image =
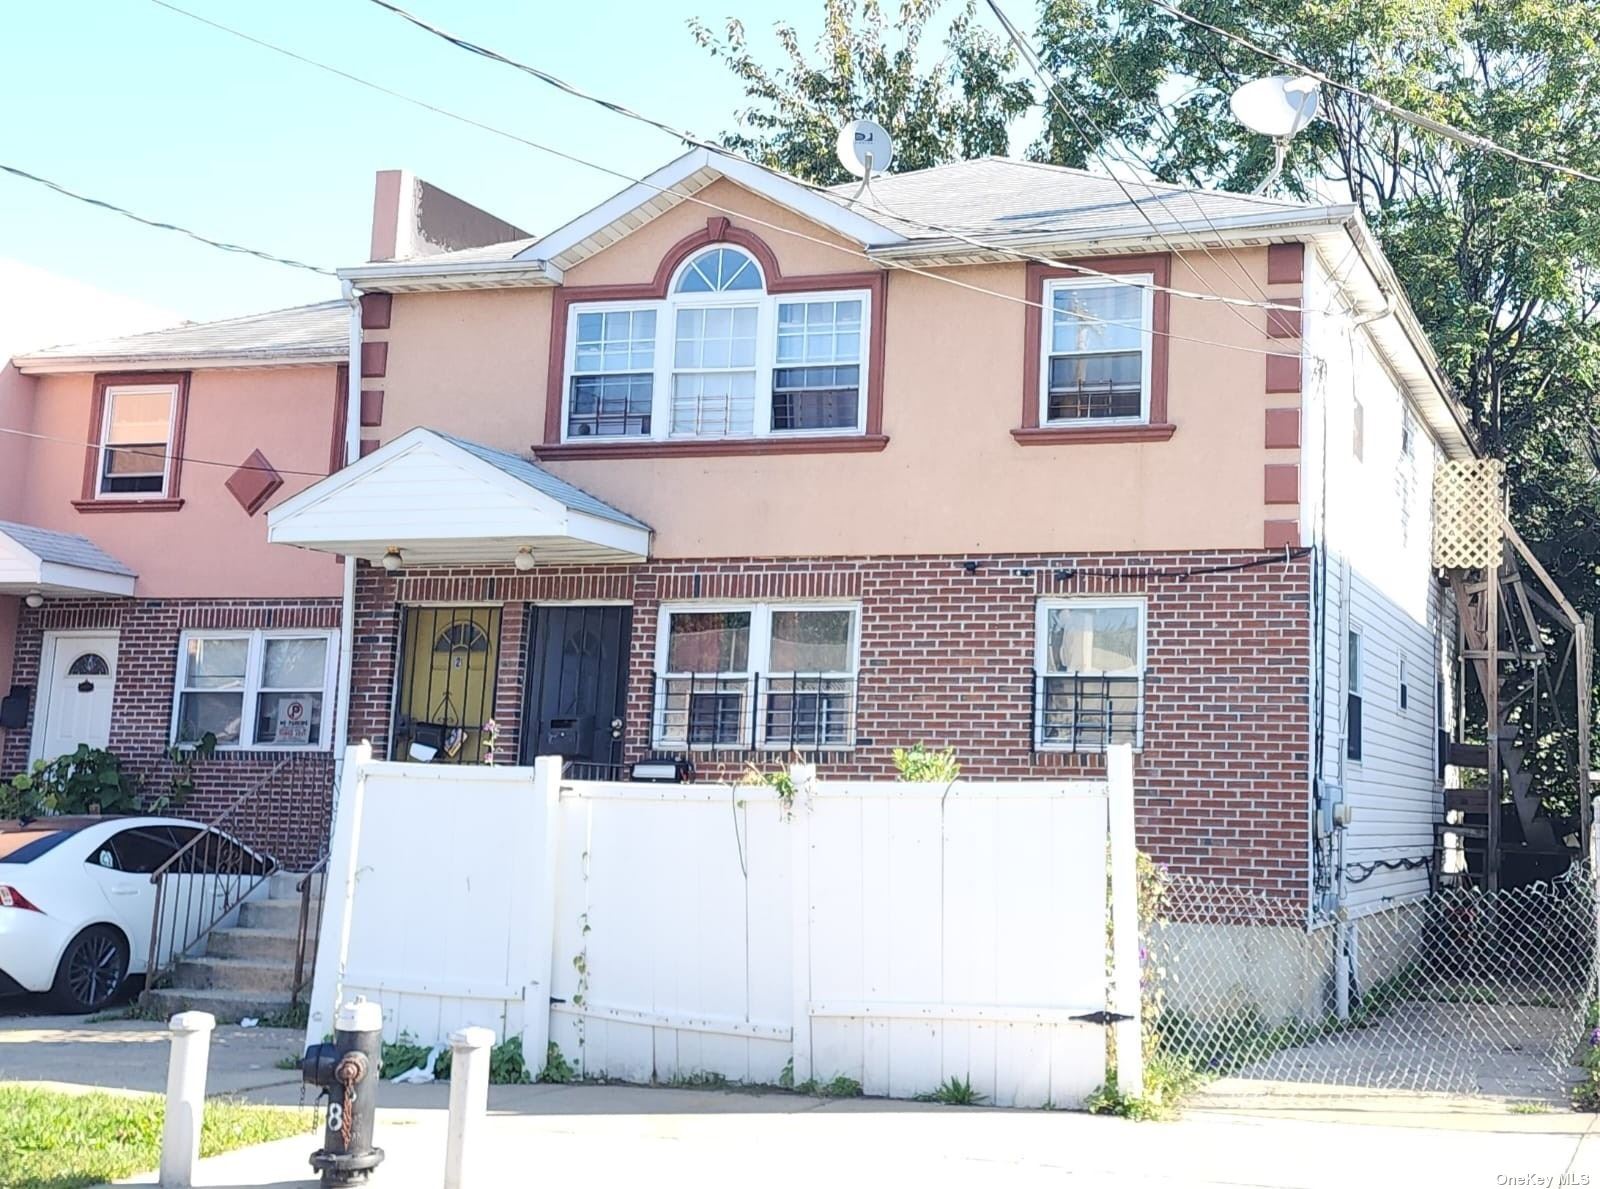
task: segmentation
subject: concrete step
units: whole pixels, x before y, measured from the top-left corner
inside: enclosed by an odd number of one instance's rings
[[[221,1023],[236,1023],[243,1017],[267,1018],[284,1016],[290,1009],[289,994],[254,993],[217,989],[178,988],[174,987],[147,991],[142,1002],[157,1014],[168,1017],[181,1011],[196,1010],[209,1012]]]
[[[305,877],[302,873],[279,871],[271,877],[268,894],[271,899],[298,899],[300,895],[296,885]],[[314,899],[319,896],[325,879],[325,873],[319,871],[311,880],[310,890]]]
[[[212,957],[184,959],[175,966],[172,980],[173,988],[180,990],[226,990],[247,994],[286,995],[292,990],[293,968],[287,963]]]
[[[206,956],[211,957],[279,962],[291,965],[295,959],[298,934],[293,930],[280,931],[256,928],[216,929],[207,936]]]
[[[268,898],[257,900],[247,900],[242,904],[238,924],[240,928],[270,930],[276,932],[294,932],[298,930],[301,907],[299,898]]]

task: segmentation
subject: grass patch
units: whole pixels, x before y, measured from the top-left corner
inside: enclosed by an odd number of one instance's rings
[[[288,1054],[278,1059],[274,1064],[274,1068],[287,1071],[297,1071],[301,1069],[302,1061],[301,1057],[292,1054]]]
[[[1089,1113],[1112,1115],[1141,1120],[1171,1118],[1182,1099],[1204,1080],[1201,1074],[1187,1061],[1159,1053],[1146,1061],[1144,1073],[1144,1093],[1137,1097],[1125,1095],[1118,1090],[1115,1069],[1111,1071],[1107,1084],[1095,1090],[1084,1103]]]
[[[1510,1113],[1521,1115],[1535,1115],[1549,1113],[1551,1108],[1547,1104],[1538,1102],[1521,1102],[1512,1104],[1509,1109]]]
[[[0,1174],[7,1189],[81,1189],[155,1168],[159,1162],[165,1100],[157,1095],[69,1094],[28,1087],[0,1085]],[[309,1132],[316,1123],[308,1112],[247,1105],[222,1098],[206,1102],[201,1152],[205,1156]]]

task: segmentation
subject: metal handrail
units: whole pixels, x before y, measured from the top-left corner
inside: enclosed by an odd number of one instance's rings
[[[274,856],[250,849],[239,839],[224,831],[236,830],[245,813],[286,770],[291,770],[296,755],[282,757],[259,782],[232,801],[149,876],[156,890],[146,971],[146,990],[151,988],[282,866]],[[198,879],[187,882],[180,919],[178,895],[168,896],[170,876],[187,874],[215,878],[209,889],[202,891],[198,910],[195,901]],[[172,908],[170,929],[163,927],[168,908]]]
[[[321,909],[326,889],[325,877],[320,883],[316,877],[325,873],[330,857],[325,853],[297,882],[295,890],[300,899],[295,963],[291,991],[291,1008],[299,1005],[301,993],[310,977],[306,967],[307,953],[312,955],[312,973],[315,965],[315,951],[320,942]],[[313,917],[311,906],[314,897],[317,902],[317,910],[314,915],[316,934],[307,938]],[[315,886],[322,889],[314,895],[312,890]]]

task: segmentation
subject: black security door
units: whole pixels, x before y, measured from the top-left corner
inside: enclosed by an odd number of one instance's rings
[[[569,774],[580,779],[618,779],[621,775],[624,712],[627,692],[627,660],[632,608],[613,605],[572,605],[533,607],[532,644],[525,701],[527,720],[523,734],[523,763],[531,763],[537,755],[560,754],[569,760]]]

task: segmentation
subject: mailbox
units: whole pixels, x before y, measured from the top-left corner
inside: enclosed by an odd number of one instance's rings
[[[589,754],[593,737],[593,716],[545,719],[539,740],[538,754],[568,757],[581,757]]]
[[[23,685],[13,685],[8,695],[0,698],[0,728],[19,729],[27,725],[31,691],[30,687]]]

